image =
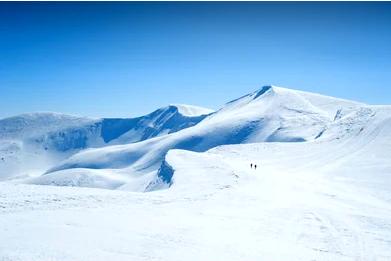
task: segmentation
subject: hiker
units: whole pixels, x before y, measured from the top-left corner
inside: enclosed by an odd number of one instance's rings
[[[258,165],[254,164],[254,168],[256,171],[257,166]]]
[[[251,162],[250,167],[252,170],[253,165]]]

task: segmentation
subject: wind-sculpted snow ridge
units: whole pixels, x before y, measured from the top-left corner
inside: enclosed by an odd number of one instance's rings
[[[175,193],[179,195],[186,194],[195,189],[201,194],[208,193],[214,193],[218,190],[228,188],[236,183],[239,176],[235,173],[227,162],[219,155],[206,153],[202,153],[180,150],[170,150],[167,154],[165,159],[162,164],[157,173],[157,178],[148,185],[147,191],[152,191],[164,188],[170,187],[170,193]]]
[[[168,160],[164,160],[161,165],[157,172],[156,178],[148,184],[144,191],[148,192],[158,190],[170,187],[172,184],[172,178],[175,171],[172,167],[167,161]]]
[[[183,116],[189,117],[193,117],[211,114],[213,112],[215,112],[213,110],[197,106],[192,105],[178,104],[171,104],[170,107],[175,107],[179,114],[180,114]]]
[[[53,168],[49,169],[46,173],[67,169],[78,168],[101,169],[116,169],[127,168],[130,176],[139,176],[145,173],[157,172],[161,165],[167,152],[172,149],[178,149],[203,152],[220,145],[262,142],[309,142],[339,139],[357,134],[370,123],[375,114],[376,109],[360,103],[273,86],[265,86],[259,90],[232,101],[214,113],[209,114],[206,118],[196,125],[171,134],[157,137],[140,142],[83,151],[74,155]]]
[[[117,118],[111,118],[97,119],[73,116],[55,113],[35,113],[25,114],[0,120],[0,180],[17,175],[40,174],[53,165],[84,149],[102,147],[109,145],[131,143],[140,141],[174,132],[193,126],[205,118],[205,116],[212,111],[198,107],[183,105],[178,106],[170,105],[142,117],[125,119]]]

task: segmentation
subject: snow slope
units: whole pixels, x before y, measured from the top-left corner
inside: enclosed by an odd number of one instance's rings
[[[97,119],[73,116],[55,113],[37,113],[25,114],[0,120],[0,180],[18,175],[41,174],[51,166],[81,150],[93,147],[100,147],[112,144],[121,144],[141,141],[153,137],[175,132],[194,125],[206,117],[202,113],[210,113],[210,110],[198,107],[185,105],[170,105],[138,118],[120,119],[113,119],[109,118]]]
[[[14,180],[0,183],[0,260],[60,260],[64,261],[137,260],[203,260],[207,261],[222,260],[234,261],[249,260],[290,261],[335,260],[342,261],[391,260],[391,106],[371,106],[308,93],[274,87],[262,89],[229,103],[194,126],[169,134],[130,144],[88,149],[74,155],[44,175],[23,180],[27,185]],[[13,148],[18,146],[9,141],[6,146]],[[257,164],[257,169],[250,168],[250,163]],[[43,186],[30,184],[61,185],[57,186]],[[141,193],[131,191],[149,191]]]
[[[216,112],[211,114],[198,124],[169,135],[162,136],[136,143],[86,150],[74,155],[48,171],[48,173],[66,169],[78,168],[97,169],[128,168],[130,175],[141,175],[158,169],[166,154],[171,149],[183,149],[201,152],[220,145],[259,142],[295,142],[312,141],[324,135],[322,139],[331,133],[329,128],[333,129],[336,122],[345,120],[350,115],[368,106],[350,101],[272,86],[264,86],[259,90],[232,101]],[[345,130],[342,130],[335,135],[344,135]]]
[[[309,261],[313,260],[346,261],[369,260],[391,260],[391,160],[391,106],[373,106],[348,114],[329,125],[321,137],[310,142],[267,142],[218,146],[205,152],[196,152],[181,150],[169,150],[158,178],[169,178],[170,188],[146,193],[138,193],[121,191],[0,183],[0,256],[5,260],[70,260],[74,261],[125,260],[230,260]],[[250,168],[250,162],[258,165],[257,171]],[[164,184],[156,180],[151,186]]]

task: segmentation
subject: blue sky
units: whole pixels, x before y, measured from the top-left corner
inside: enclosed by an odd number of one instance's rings
[[[268,2],[250,3],[177,3],[72,3],[9,3],[1,2],[0,7],[0,117],[34,111],[54,111],[89,116],[121,117],[141,115],[171,103],[184,103],[216,108],[230,100],[269,84],[309,91],[376,104],[391,104],[391,3],[350,3],[342,2],[304,3]]]

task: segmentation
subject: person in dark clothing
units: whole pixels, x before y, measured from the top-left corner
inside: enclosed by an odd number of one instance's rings
[[[258,165],[254,164],[254,168],[256,171],[257,166]]]
[[[250,167],[252,170],[253,165],[251,162]]]

